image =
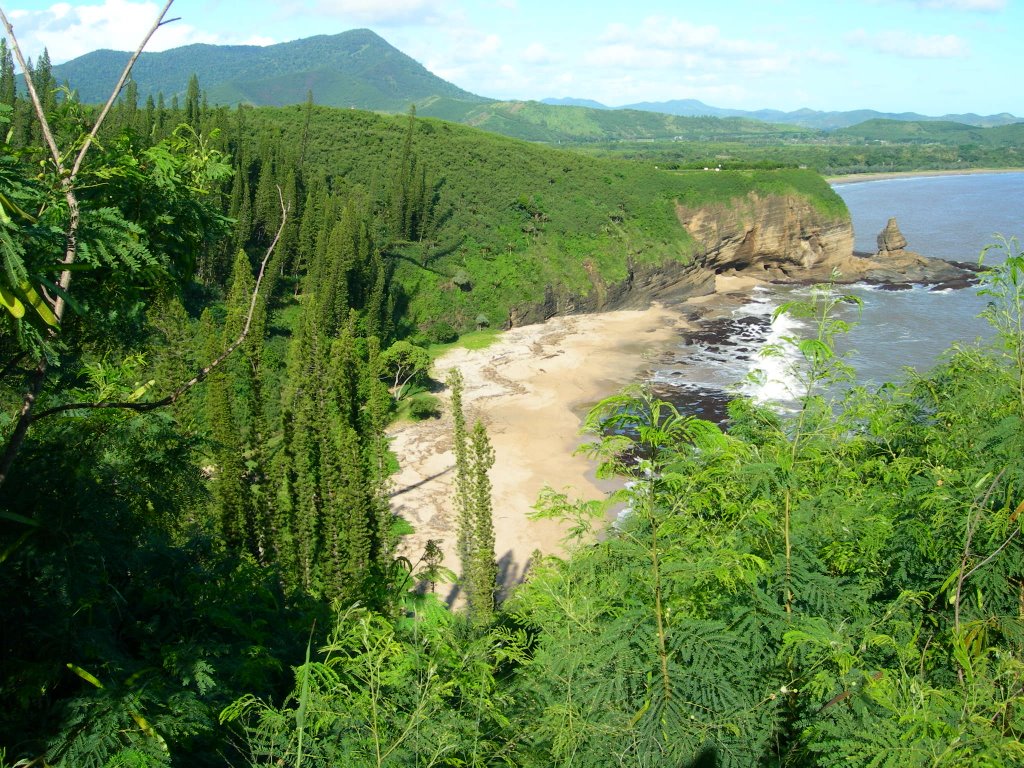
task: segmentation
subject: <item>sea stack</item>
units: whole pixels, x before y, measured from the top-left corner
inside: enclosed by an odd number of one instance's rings
[[[877,241],[878,255],[886,255],[901,252],[906,249],[907,243],[906,239],[900,230],[895,217],[890,217],[886,226],[877,237]]]

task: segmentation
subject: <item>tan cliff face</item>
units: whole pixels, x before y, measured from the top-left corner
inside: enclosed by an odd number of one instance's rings
[[[829,216],[816,209],[807,199],[797,196],[763,196],[753,193],[727,203],[690,208],[676,203],[676,218],[694,241],[690,250],[660,264],[629,263],[627,279],[611,284],[605,284],[595,272],[588,270],[593,288],[583,296],[547,286],[544,302],[511,308],[506,328],[544,321],[552,316],[647,306],[653,300],[679,300],[714,292],[716,275],[741,275],[768,282],[824,282],[836,274],[838,282],[866,281],[892,287],[908,287],[911,282],[961,288],[973,278],[974,273],[968,266],[928,257],[906,250],[882,251],[872,256],[854,255],[854,233],[849,216]],[[897,243],[893,235],[888,242]]]
[[[769,281],[827,280],[834,265],[841,265],[853,258],[853,233],[849,218],[831,219],[814,209],[807,200],[796,196],[760,196],[753,194],[728,203],[692,209],[676,204],[676,217],[695,242],[692,249],[660,264],[629,263],[627,279],[607,285],[591,272],[592,289],[585,295],[563,292],[549,285],[543,303],[511,308],[505,327],[514,327],[543,321],[553,316],[647,306],[654,299],[678,300],[714,292],[716,273],[741,272]]]
[[[878,237],[878,252],[873,255],[854,255],[854,234],[849,217],[830,218],[817,211],[806,199],[794,196],[762,197],[752,194],[727,204],[690,209],[677,205],[677,217],[696,242],[695,263],[713,274],[737,273],[764,280],[781,282],[828,281],[835,272],[838,283],[865,281],[891,287],[907,287],[914,283],[945,287],[963,287],[974,279],[976,271],[973,267],[919,254],[906,249],[907,242],[893,217]]]
[[[853,258],[854,234],[849,218],[830,218],[817,211],[807,199],[795,196],[779,196],[763,197],[751,192],[747,197],[734,200],[727,205],[719,204],[692,209],[676,204],[677,219],[695,241],[694,261],[713,273],[740,272],[770,280],[814,280],[827,278],[835,266],[841,268]]]

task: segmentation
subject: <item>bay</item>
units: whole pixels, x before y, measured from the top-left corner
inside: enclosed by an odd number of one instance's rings
[[[793,356],[763,358],[763,349],[788,335],[800,337],[811,330],[805,323],[784,317],[772,324],[772,312],[784,302],[809,296],[807,286],[762,286],[749,293],[725,295],[699,317],[684,305],[679,308],[697,320],[697,330],[686,333],[675,348],[654,364],[648,380],[657,395],[672,401],[685,412],[718,421],[724,418],[726,402],[738,393],[785,407],[792,402],[794,381],[786,374]],[[851,213],[857,251],[875,252],[877,236],[891,216],[895,216],[911,250],[950,260],[977,263],[981,251],[1000,236],[1024,235],[1024,172],[925,176],[835,184]],[[924,373],[954,343],[990,337],[990,329],[978,316],[986,302],[974,289],[934,291],[922,286],[903,291],[886,291],[866,284],[842,288],[862,300],[861,312],[846,307],[840,315],[856,325],[836,346],[840,352],[848,353],[859,383],[872,385],[899,378],[907,367]]]

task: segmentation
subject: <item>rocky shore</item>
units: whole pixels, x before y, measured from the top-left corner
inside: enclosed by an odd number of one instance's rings
[[[511,328],[542,322],[556,316],[648,307],[654,300],[671,303],[715,293],[717,277],[728,276],[769,283],[816,283],[830,280],[834,274],[839,283],[865,282],[896,290],[914,284],[930,285],[938,289],[964,287],[974,282],[977,268],[909,251],[895,221],[890,222],[894,231],[880,234],[879,250],[873,254],[855,253],[853,228],[849,218],[826,214],[816,209],[806,198],[794,196],[760,196],[754,193],[729,203],[692,208],[676,205],[676,218],[694,241],[691,257],[659,263],[630,262],[625,280],[610,284],[596,284],[584,295],[547,291],[543,302],[513,307],[505,326]]]
[[[601,499],[610,488],[594,479],[592,463],[573,453],[580,443],[579,427],[587,408],[625,384],[636,380],[651,360],[677,342],[683,332],[698,332],[699,319],[719,300],[750,292],[758,283],[824,282],[837,273],[839,282],[867,282],[896,290],[918,283],[943,288],[966,286],[975,279],[976,269],[911,252],[894,218],[879,235],[875,254],[855,254],[850,220],[839,221],[819,213],[801,198],[752,196],[739,204],[690,210],[677,206],[678,218],[697,245],[690,262],[633,265],[626,280],[577,297],[549,292],[543,303],[516,308],[509,316],[510,329],[492,346],[482,350],[454,350],[436,361],[433,377],[442,381],[450,368],[459,367],[466,382],[464,401],[469,422],[480,418],[487,426],[497,456],[491,475],[494,492],[496,547],[502,585],[518,583],[535,553],[560,554],[566,527],[558,522],[528,518],[543,488],[550,486],[577,499]],[[392,448],[402,468],[393,481],[392,508],[411,522],[416,532],[403,540],[404,552],[415,564],[429,540],[440,541],[446,566],[457,572],[452,494],[454,465],[449,414],[437,420],[397,425],[392,431]],[[450,601],[458,600],[458,590],[442,585],[438,588]],[[682,312],[665,309],[659,299],[684,308]]]

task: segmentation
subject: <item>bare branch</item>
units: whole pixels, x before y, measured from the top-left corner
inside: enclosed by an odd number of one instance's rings
[[[995,477],[990,484],[979,504],[972,505],[971,510],[978,509],[978,515],[973,517],[969,516],[967,528],[965,534],[965,542],[960,565],[954,600],[954,623],[955,631],[959,634],[960,624],[960,614],[963,585],[969,575],[974,573],[980,565],[968,572],[964,571],[971,556],[971,544],[978,525],[980,524],[981,514],[1006,470],[1004,468]],[[987,562],[1009,543],[1009,538],[992,556],[982,563]]]
[[[1005,549],[1014,539],[1021,530],[1017,527],[1000,546],[987,557],[968,571],[963,580],[964,582],[979,569],[989,563]]]
[[[75,178],[92,142],[142,50],[161,23],[173,0],[168,0],[159,16],[128,63],[112,93],[79,152],[71,172],[66,169],[43,106],[11,24],[1,6],[0,19],[6,31],[13,52],[23,72],[27,89],[46,144],[58,175],[68,208],[68,221],[65,233],[65,255],[61,263],[65,266],[57,280],[61,291],[53,305],[53,313],[59,328],[66,306],[65,296],[71,283],[72,273],[69,268],[77,258],[77,238],[80,220],[80,209],[74,187]],[[46,356],[42,355],[37,363],[22,402],[17,421],[0,460],[0,488],[5,481],[11,466],[23,442],[33,418],[32,411],[46,375],[48,364]]]
[[[45,116],[45,112],[38,93],[32,80],[30,70],[23,55],[11,24],[1,6],[0,9],[0,18],[6,31],[14,55],[23,72],[25,83],[37,117],[40,122],[44,138],[56,167],[62,178],[62,183],[68,184],[64,177],[64,168],[60,153],[53,135]]]
[[[287,221],[288,207],[285,203],[281,189],[278,185],[278,192],[282,215],[280,226],[261,263],[243,328],[239,336],[214,360],[202,369],[192,378],[178,387],[174,392],[159,400],[148,402],[113,402],[107,401],[95,403],[70,403],[52,407],[39,412],[34,416],[33,421],[37,421],[51,415],[75,410],[113,409],[132,410],[138,412],[147,412],[173,404],[192,388],[204,380],[234,352],[245,340],[249,332],[266,266],[280,239]]]
[[[77,175],[86,154],[91,144],[98,132],[108,113],[121,91],[131,72],[132,68],[153,35],[164,23],[163,19],[174,0],[168,0],[155,21],[127,63],[118,81],[106,103],[98,116],[93,128],[78,154],[71,172],[72,179]]]

